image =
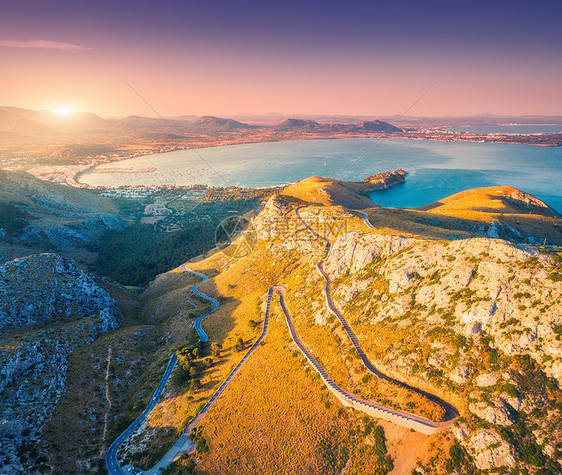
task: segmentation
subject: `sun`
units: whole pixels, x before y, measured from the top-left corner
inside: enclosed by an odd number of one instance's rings
[[[53,109],[53,111],[56,115],[63,116],[68,116],[72,114],[74,112],[72,108],[65,106],[61,106]]]

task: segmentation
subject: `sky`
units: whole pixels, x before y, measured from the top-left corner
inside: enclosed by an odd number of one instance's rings
[[[367,115],[462,116],[488,113],[502,115],[562,115],[562,2],[556,1],[394,1],[233,1],[99,0],[92,2],[61,0],[5,0],[0,16],[0,104],[35,109],[60,109],[90,111],[109,118],[132,114],[155,115],[146,103],[168,118],[185,114],[230,116],[247,113]]]

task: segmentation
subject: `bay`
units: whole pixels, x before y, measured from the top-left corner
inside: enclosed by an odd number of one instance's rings
[[[549,147],[496,143],[447,142],[405,139],[362,139],[330,139],[246,144],[177,151],[150,155],[99,165],[83,175],[79,180],[92,186],[179,185],[205,184],[215,186],[237,185],[251,187],[259,187],[291,183],[315,175],[324,176],[346,180],[359,180],[376,173],[402,168],[408,172],[406,183],[382,192],[373,192],[371,196],[376,204],[392,207],[418,207],[470,188],[498,185],[510,185],[534,195],[562,213],[562,147]]]

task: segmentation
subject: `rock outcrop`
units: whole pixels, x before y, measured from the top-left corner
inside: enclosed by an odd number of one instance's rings
[[[84,317],[101,317],[103,332],[116,328],[120,322],[120,314],[116,306],[116,301],[100,286],[95,282],[92,276],[78,269],[72,260],[59,257],[57,254],[45,253],[12,260],[0,266],[0,333],[7,328],[13,329],[27,327],[35,327],[47,324],[72,321]]]
[[[0,266],[0,382],[0,452],[3,456],[0,460],[0,474],[12,474],[29,473],[20,460],[19,451],[22,444],[35,444],[39,441],[43,425],[51,416],[64,392],[68,365],[68,358],[77,347],[89,344],[102,333],[117,328],[122,320],[116,301],[88,274],[76,268],[73,261],[51,254],[40,254],[13,260]]]

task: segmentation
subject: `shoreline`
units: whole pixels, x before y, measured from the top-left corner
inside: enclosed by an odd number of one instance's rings
[[[507,142],[492,140],[480,140],[457,137],[457,140],[446,140],[437,138],[413,136],[404,136],[396,134],[388,135],[374,134],[369,136],[360,135],[350,136],[319,136],[290,138],[274,140],[248,140],[232,143],[219,143],[208,145],[194,146],[150,153],[142,152],[133,152],[128,156],[122,157],[112,160],[105,160],[98,163],[89,164],[72,175],[70,184],[68,180],[64,183],[70,186],[88,189],[109,188],[114,189],[119,188],[100,185],[91,185],[80,181],[81,177],[97,167],[107,163],[116,164],[123,161],[143,157],[148,157],[156,155],[161,155],[176,152],[205,149],[213,149],[219,147],[231,147],[241,145],[264,144],[286,142],[329,140],[385,139],[411,140],[450,143],[496,143],[508,145],[518,145],[542,147],[557,147],[562,145],[550,144],[538,144],[519,142]],[[131,187],[157,187],[163,185],[131,185]],[[193,186],[191,185],[171,185],[174,186]]]

